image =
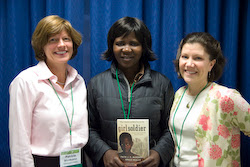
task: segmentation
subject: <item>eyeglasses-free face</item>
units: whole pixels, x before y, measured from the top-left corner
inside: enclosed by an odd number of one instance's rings
[[[113,50],[115,58],[118,63],[118,67],[122,70],[133,69],[138,70],[140,64],[139,60],[140,61],[142,54],[142,46],[140,42],[136,39],[134,31],[127,36],[125,38],[124,36],[118,37],[115,40],[113,44]]]
[[[46,57],[46,62],[48,66],[56,64],[60,64],[63,63],[63,64],[67,63],[70,59],[73,53],[73,43],[71,38],[65,30],[63,30],[58,34],[52,35],[54,36],[49,37],[47,44],[44,46],[44,50]]]
[[[121,147],[124,152],[130,152],[131,148],[133,144],[128,138],[124,138],[123,142],[121,143]]]
[[[210,61],[210,57],[206,52],[204,48],[201,44],[197,43],[185,43],[183,47],[181,53],[181,55],[179,59],[179,65],[180,73],[183,78],[187,84],[195,86],[196,85],[203,85],[205,86],[207,82],[208,72],[210,72],[214,65],[216,61],[217,60],[214,60]]]

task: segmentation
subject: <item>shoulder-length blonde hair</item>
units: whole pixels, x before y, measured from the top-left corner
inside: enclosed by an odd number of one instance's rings
[[[35,58],[39,61],[43,61],[46,59],[46,55],[44,53],[44,46],[48,43],[48,39],[52,36],[59,33],[64,30],[65,30],[72,39],[73,43],[73,53],[71,59],[72,59],[76,56],[78,47],[81,45],[82,41],[82,37],[80,33],[73,28],[70,22],[56,15],[52,15],[45,17],[39,21],[33,34],[32,37],[31,43],[35,53]]]

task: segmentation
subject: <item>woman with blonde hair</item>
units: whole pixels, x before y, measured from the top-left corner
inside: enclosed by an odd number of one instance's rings
[[[81,154],[85,145],[88,140],[88,131],[86,93],[86,87],[83,79],[74,68],[68,65],[68,61],[72,59],[76,56],[78,48],[82,42],[82,38],[80,33],[76,31],[68,21],[56,15],[52,15],[44,18],[39,22],[32,36],[32,46],[35,52],[35,56],[39,63],[35,66],[29,68],[21,72],[11,83],[9,89],[10,94],[9,117],[9,127],[11,162],[13,167],[25,167],[29,166],[44,167],[75,165],[80,165],[84,163]],[[73,162],[69,157],[76,157]]]

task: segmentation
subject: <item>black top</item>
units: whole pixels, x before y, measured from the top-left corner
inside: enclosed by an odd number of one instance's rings
[[[166,166],[172,158],[174,151],[174,145],[168,126],[169,115],[174,96],[174,91],[170,80],[165,76],[158,72],[151,70],[148,64],[145,67],[145,74],[134,86],[132,96],[132,100],[130,118],[144,118],[149,119],[150,125],[150,148],[158,152],[161,158],[161,162]],[[89,123],[90,129],[89,140],[86,150],[89,155],[97,164],[102,163],[102,158],[105,152],[110,149],[117,150],[118,147],[117,140],[116,120],[124,118],[116,77],[116,67],[114,63],[112,63],[111,68],[93,77],[87,87],[88,101]],[[126,113],[129,107],[128,94],[130,90],[122,72],[118,70],[118,75],[120,83],[120,87],[122,94],[123,102]]]

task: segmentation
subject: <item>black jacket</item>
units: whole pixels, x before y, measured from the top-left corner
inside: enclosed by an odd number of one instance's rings
[[[174,150],[174,145],[168,126],[169,115],[173,100],[174,94],[172,84],[168,78],[158,72],[151,70],[149,65],[145,65],[145,74],[134,86],[132,94],[132,100],[130,118],[148,118],[150,121],[150,148],[158,152],[161,158],[161,162],[166,166],[172,158]],[[118,118],[123,119],[123,114],[116,76],[116,67],[114,63],[112,63],[111,68],[99,74],[91,79],[87,87],[88,93],[88,100],[89,122],[90,128],[89,141],[86,150],[89,155],[96,164],[103,163],[102,158],[105,152],[110,149],[117,150],[116,121]],[[125,111],[128,111],[129,102],[128,101],[128,96],[130,89],[122,72],[118,70],[118,75]]]

